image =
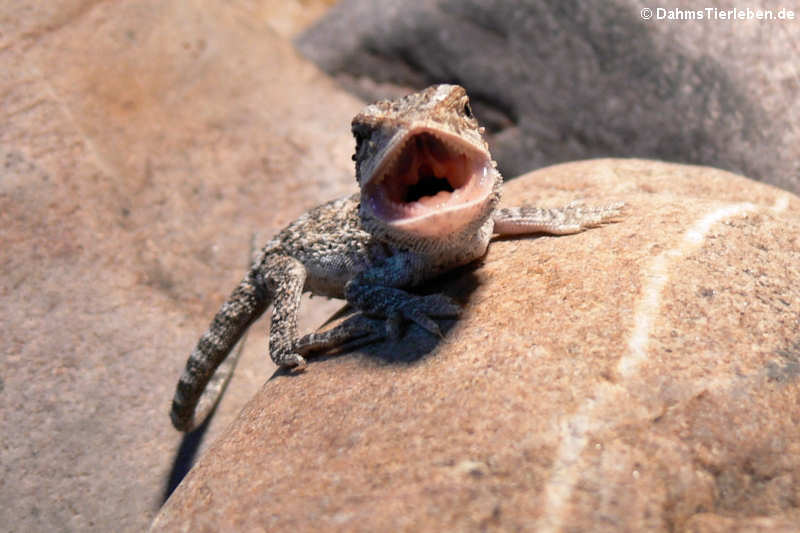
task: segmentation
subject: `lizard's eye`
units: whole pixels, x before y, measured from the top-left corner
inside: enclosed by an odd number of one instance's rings
[[[466,102],[463,109],[463,113],[466,117],[471,118],[473,118],[473,115],[471,107],[469,103],[470,102]]]
[[[355,153],[352,157],[353,161],[357,160],[358,154],[361,150],[363,144],[367,136],[359,129],[353,127],[352,133],[355,139],[356,143]]]

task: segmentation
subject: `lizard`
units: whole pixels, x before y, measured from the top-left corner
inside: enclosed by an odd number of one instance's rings
[[[442,336],[436,319],[457,317],[461,306],[444,294],[417,295],[412,290],[425,281],[484,256],[493,237],[539,233],[567,235],[618,220],[624,203],[592,207],[576,201],[560,208],[519,207],[499,208],[503,178],[492,158],[484,134],[473,113],[464,87],[442,84],[396,99],[379,101],[367,106],[352,120],[351,129],[357,145],[353,157],[359,192],[309,210],[270,240],[256,256],[250,269],[214,318],[207,332],[199,339],[178,382],[170,416],[176,429],[188,432],[203,419],[194,412],[200,399],[219,394],[219,387],[206,387],[217,369],[250,325],[272,305],[268,352],[277,366],[302,371],[309,353],[332,348],[355,339],[400,338],[405,323],[414,323],[434,335]],[[330,330],[298,337],[296,320],[302,292],[344,299],[360,314]]]

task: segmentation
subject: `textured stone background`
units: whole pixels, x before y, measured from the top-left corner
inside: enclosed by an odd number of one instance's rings
[[[286,38],[324,8],[324,2],[153,1],[2,3],[0,7],[0,164],[0,339],[0,531],[143,531],[156,513],[181,436],[170,427],[168,410],[176,379],[198,335],[243,273],[253,232],[263,240],[310,206],[353,190],[349,121],[361,104],[339,91],[308,62],[298,58]],[[272,371],[261,324],[254,329],[237,376],[206,439],[212,441]],[[315,299],[304,321],[306,329],[320,323],[337,305]]]
[[[800,67],[800,5],[796,2],[748,6],[728,0],[706,2],[702,7],[733,8],[794,8],[795,20],[756,21],[644,21],[640,10],[658,6],[647,0],[616,0],[600,2],[541,0],[342,0],[327,16],[296,40],[301,51],[366,99],[424,86],[435,81],[448,80],[465,85],[475,102],[475,112],[492,132],[491,145],[505,176],[513,176],[554,163],[594,157],[642,157],[719,167],[800,193]],[[677,0],[660,7],[690,10],[701,8],[696,2]]]
[[[350,531],[725,531],[735,525],[742,531],[796,532],[800,519],[800,199],[795,195],[714,169],[636,160],[593,160],[545,168],[508,183],[503,203],[563,204],[577,197],[628,201],[629,212],[622,222],[572,236],[505,239],[493,243],[481,264],[452,275],[436,286],[464,302],[465,312],[440,343],[415,327],[398,345],[376,345],[359,352],[316,361],[300,376],[278,375],[263,386],[222,439],[198,462],[158,516],[153,531],[209,530]]]
[[[156,513],[181,439],[170,427],[167,414],[174,384],[191,346],[241,274],[252,234],[263,240],[309,206],[353,190],[349,120],[361,105],[295,52],[289,41],[326,11],[328,0],[186,0],[18,2],[0,1],[0,339],[0,531],[142,531]],[[336,76],[365,97],[434,81],[461,81],[474,90],[480,118],[492,128],[497,159],[510,173],[569,158],[622,153],[718,164],[797,191],[797,81],[795,26],[742,25],[732,39],[721,36],[725,26],[632,25],[631,2],[623,25],[603,24],[613,10],[602,8],[563,27],[565,13],[531,1],[518,17],[496,2],[456,2],[455,22],[452,8],[427,12],[411,1],[403,11],[388,9],[345,26],[338,37],[365,40],[367,72],[394,74],[399,63],[409,76],[372,80],[342,71]],[[205,443],[213,442],[274,370],[265,357],[264,323],[253,328],[236,377],[208,430]],[[310,328],[322,322],[339,304],[316,299],[306,302],[302,328]],[[475,16],[485,24],[481,54],[459,37],[472,35]],[[663,96],[653,90],[661,80],[678,92],[666,94],[667,108],[645,108]],[[398,23],[416,12],[425,38]],[[723,474],[721,488],[741,489],[738,471]],[[773,375],[782,380],[793,363],[777,359]],[[770,490],[779,495],[795,487],[780,476]],[[507,49],[525,70],[496,60]],[[338,11],[324,25],[343,19]],[[518,84],[529,76],[539,83]],[[398,40],[404,30],[411,44]]]

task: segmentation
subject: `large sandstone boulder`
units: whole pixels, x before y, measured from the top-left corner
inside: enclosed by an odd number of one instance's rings
[[[796,5],[747,6],[727,0],[712,3],[718,11],[704,11],[704,20],[665,20],[649,0],[616,0],[612,2],[566,2],[555,0],[343,0],[316,25],[305,32],[297,41],[300,50],[367,100],[390,93],[397,84],[402,92],[444,80],[463,84],[474,98],[476,115],[492,130],[493,153],[507,177],[554,163],[594,157],[624,156],[644,157],[723,168],[800,193],[800,71],[797,60],[797,44],[800,40],[800,8]],[[774,20],[719,19],[733,7],[743,12],[770,9]],[[697,3],[681,2],[667,5],[674,17],[681,10],[696,17]],[[781,9],[794,15],[794,20],[780,19]],[[652,19],[642,18],[643,9],[652,9]]]
[[[157,0],[108,2],[67,0],[60,2],[0,2],[0,336],[0,531],[143,531],[158,510],[181,436],[171,428],[168,413],[175,384],[194,342],[244,272],[252,233],[262,241],[309,207],[354,190],[349,121],[362,104],[340,90],[273,31],[270,22],[277,18],[286,32],[292,19],[282,1],[226,2]],[[261,323],[255,327],[234,383],[207,432],[212,441],[272,372]],[[304,328],[315,327],[338,306],[317,299],[304,316]]]
[[[562,204],[581,197],[589,202],[627,201],[629,210],[621,222],[572,236],[507,239],[494,242],[484,260],[428,288],[446,292],[463,302],[465,311],[440,342],[411,326],[401,344],[378,344],[353,353],[313,360],[304,374],[277,374],[267,382],[217,443],[200,460],[158,515],[151,531],[795,531],[800,516],[800,197],[719,170],[638,160],[599,160],[561,165],[531,173],[507,185],[504,203]]]

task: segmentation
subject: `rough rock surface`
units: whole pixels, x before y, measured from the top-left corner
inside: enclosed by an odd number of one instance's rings
[[[143,531],[158,509],[180,435],[171,428],[168,413],[176,380],[195,341],[244,272],[252,233],[264,240],[310,206],[354,190],[349,123],[362,104],[342,92],[270,28],[275,17],[287,32],[293,16],[280,14],[297,2],[122,1],[110,2],[72,0],[61,2],[3,2],[0,6],[0,352],[0,531]],[[262,324],[254,329],[234,384],[208,430],[209,441],[221,431],[271,373]],[[314,299],[317,310],[306,315],[305,327],[316,326],[339,305]]]
[[[367,99],[392,91],[392,86],[420,88],[432,82],[450,81],[463,84],[474,98],[476,115],[494,131],[491,146],[505,176],[513,176],[553,163],[595,157],[624,156],[644,157],[723,168],[800,193],[800,67],[796,59],[800,41],[800,6],[771,4],[773,14],[778,17],[781,7],[793,10],[795,20],[656,20],[642,20],[641,10],[657,6],[646,0],[619,0],[598,3],[551,0],[343,0],[297,41],[302,52]],[[704,4],[722,10],[749,7],[729,0]],[[678,1],[664,7],[696,11],[697,3]]]
[[[226,433],[197,464],[158,515],[152,531],[786,531],[800,521],[800,197],[716,169],[634,160],[597,160],[555,166],[532,173],[507,185],[504,203],[561,204],[578,198],[628,201],[628,215],[619,223],[572,236],[511,239],[493,243],[483,263],[449,276],[439,286],[464,303],[465,312],[440,343],[412,327],[401,345],[380,344],[356,353],[317,359],[300,375],[277,374],[257,394]]]

